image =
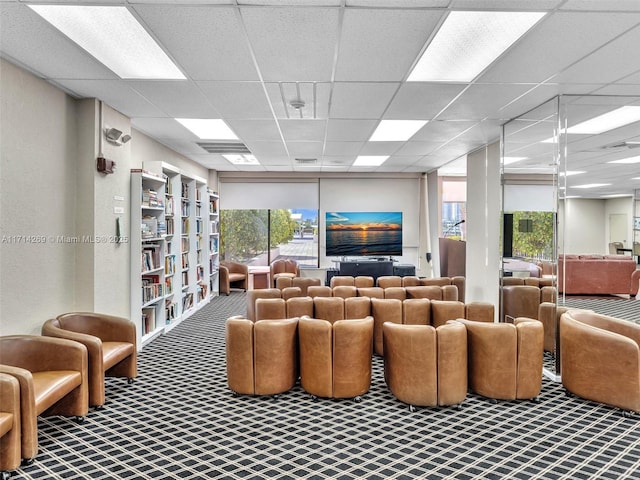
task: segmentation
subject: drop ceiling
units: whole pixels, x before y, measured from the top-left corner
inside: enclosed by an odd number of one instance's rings
[[[97,97],[130,118],[134,128],[205,167],[221,171],[282,172],[429,172],[499,138],[502,125],[557,95],[620,95],[640,97],[640,0],[627,0],[135,0],[54,1],[49,3],[125,5],[183,72],[187,80],[122,80],[31,10],[27,2],[0,0],[0,55],[79,98]],[[456,10],[544,11],[543,19],[469,83],[407,82],[410,71],[449,13]],[[198,145],[201,140],[176,122],[175,118],[219,118],[225,121],[260,162],[258,166],[235,166],[218,153],[209,153]],[[624,166],[625,171],[602,167],[606,150],[590,144],[599,155],[583,155],[585,166],[571,165],[570,169],[591,169],[601,179],[609,174],[619,189],[629,193],[640,186],[640,164]],[[375,142],[367,141],[382,119],[429,121],[409,141]],[[625,128],[621,136],[607,135],[606,144],[640,140],[640,123]],[[389,155],[380,167],[352,167],[357,155]],[[303,108],[292,108],[291,100],[304,100]]]

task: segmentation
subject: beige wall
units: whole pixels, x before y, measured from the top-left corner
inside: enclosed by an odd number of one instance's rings
[[[133,140],[119,147],[100,140],[100,102],[94,99],[75,100],[50,84],[0,58],[0,334],[39,334],[42,323],[48,318],[67,311],[80,310],[98,311],[128,317],[130,313],[130,244],[116,242],[116,219],[120,219],[121,234],[128,237],[130,229],[130,168],[140,168],[145,160],[169,162],[187,173],[205,178],[215,177],[208,170],[135,131],[131,132],[130,119],[104,104],[102,110],[103,124],[132,134]],[[117,163],[115,173],[106,176],[96,171],[96,158],[100,153]]]
[[[75,245],[62,242],[59,237],[74,235],[76,230],[75,208],[76,148],[77,140],[76,117],[76,102],[56,88],[26,72],[0,59],[0,225],[2,241],[0,245],[0,331],[2,335],[25,333],[38,333],[43,322],[52,315],[73,308],[75,300]]]

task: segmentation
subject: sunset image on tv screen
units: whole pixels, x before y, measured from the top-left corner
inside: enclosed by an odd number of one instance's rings
[[[402,212],[327,212],[325,217],[326,233],[326,256],[402,256]]]

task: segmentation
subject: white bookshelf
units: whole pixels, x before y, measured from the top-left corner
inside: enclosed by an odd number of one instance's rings
[[[207,190],[208,200],[208,220],[207,224],[208,242],[207,246],[208,256],[209,287],[211,297],[219,296],[219,252],[220,238],[219,211],[218,207],[219,203],[219,195],[211,190]]]
[[[165,236],[166,232],[165,213],[165,178],[142,170],[132,170],[131,177],[131,233],[130,237],[131,259],[131,319],[135,323],[138,337],[138,344],[140,348],[165,330],[165,311],[164,307],[165,295]]]

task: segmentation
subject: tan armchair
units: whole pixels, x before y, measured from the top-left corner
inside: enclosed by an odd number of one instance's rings
[[[513,323],[491,323],[460,319],[453,321],[463,323],[467,329],[469,387],[475,393],[495,400],[536,399],[541,391],[543,362],[543,327],[540,321],[518,317]]]
[[[292,278],[300,276],[300,272],[298,263],[294,260],[290,259],[277,259],[271,263],[270,268],[270,276],[273,288],[275,287],[278,278],[283,277],[288,277]]]
[[[385,380],[390,391],[399,400],[408,404],[411,411],[415,411],[415,406],[431,406],[460,405],[466,397],[468,385],[467,372],[467,347],[466,328],[461,324],[450,323],[437,328],[427,325],[405,325],[388,322],[383,325],[384,333],[384,364]]]
[[[67,339],[79,342],[87,347],[88,357],[89,406],[101,407],[105,402],[105,377],[126,377],[130,384],[137,375],[137,337],[134,323],[125,318],[105,314],[84,312],[72,312],[60,315],[55,319],[46,320],[42,328],[42,335]]]
[[[20,384],[21,420],[21,456],[28,463],[36,456],[38,449],[37,416],[63,415],[75,417],[81,423],[88,412],[88,357],[86,347],[80,343],[66,339],[27,335],[12,336],[0,337],[0,373],[6,373],[15,377]]]
[[[299,321],[300,376],[302,388],[314,397],[333,398],[352,398],[356,401],[369,390],[371,381],[373,317],[351,320],[339,320],[334,323],[324,320],[303,317]]]
[[[0,373],[0,470],[3,480],[8,472],[15,470],[20,466],[21,458],[21,428],[20,405],[20,388],[18,380],[14,377],[8,374]]]
[[[246,291],[248,287],[248,279],[249,275],[248,268],[246,265],[240,263],[229,261],[221,261],[219,269],[219,286],[220,292],[229,295],[231,288],[237,288]]]
[[[560,316],[560,354],[562,383],[566,390],[582,398],[617,407],[625,411],[640,412],[640,325],[632,322],[594,313],[586,310],[569,310]]]
[[[227,318],[225,335],[226,341],[226,361],[228,386],[235,394],[258,395],[274,395],[290,390],[295,384],[298,377],[297,359],[298,355],[297,342],[297,331],[298,319],[265,320],[256,322],[240,317]]]

